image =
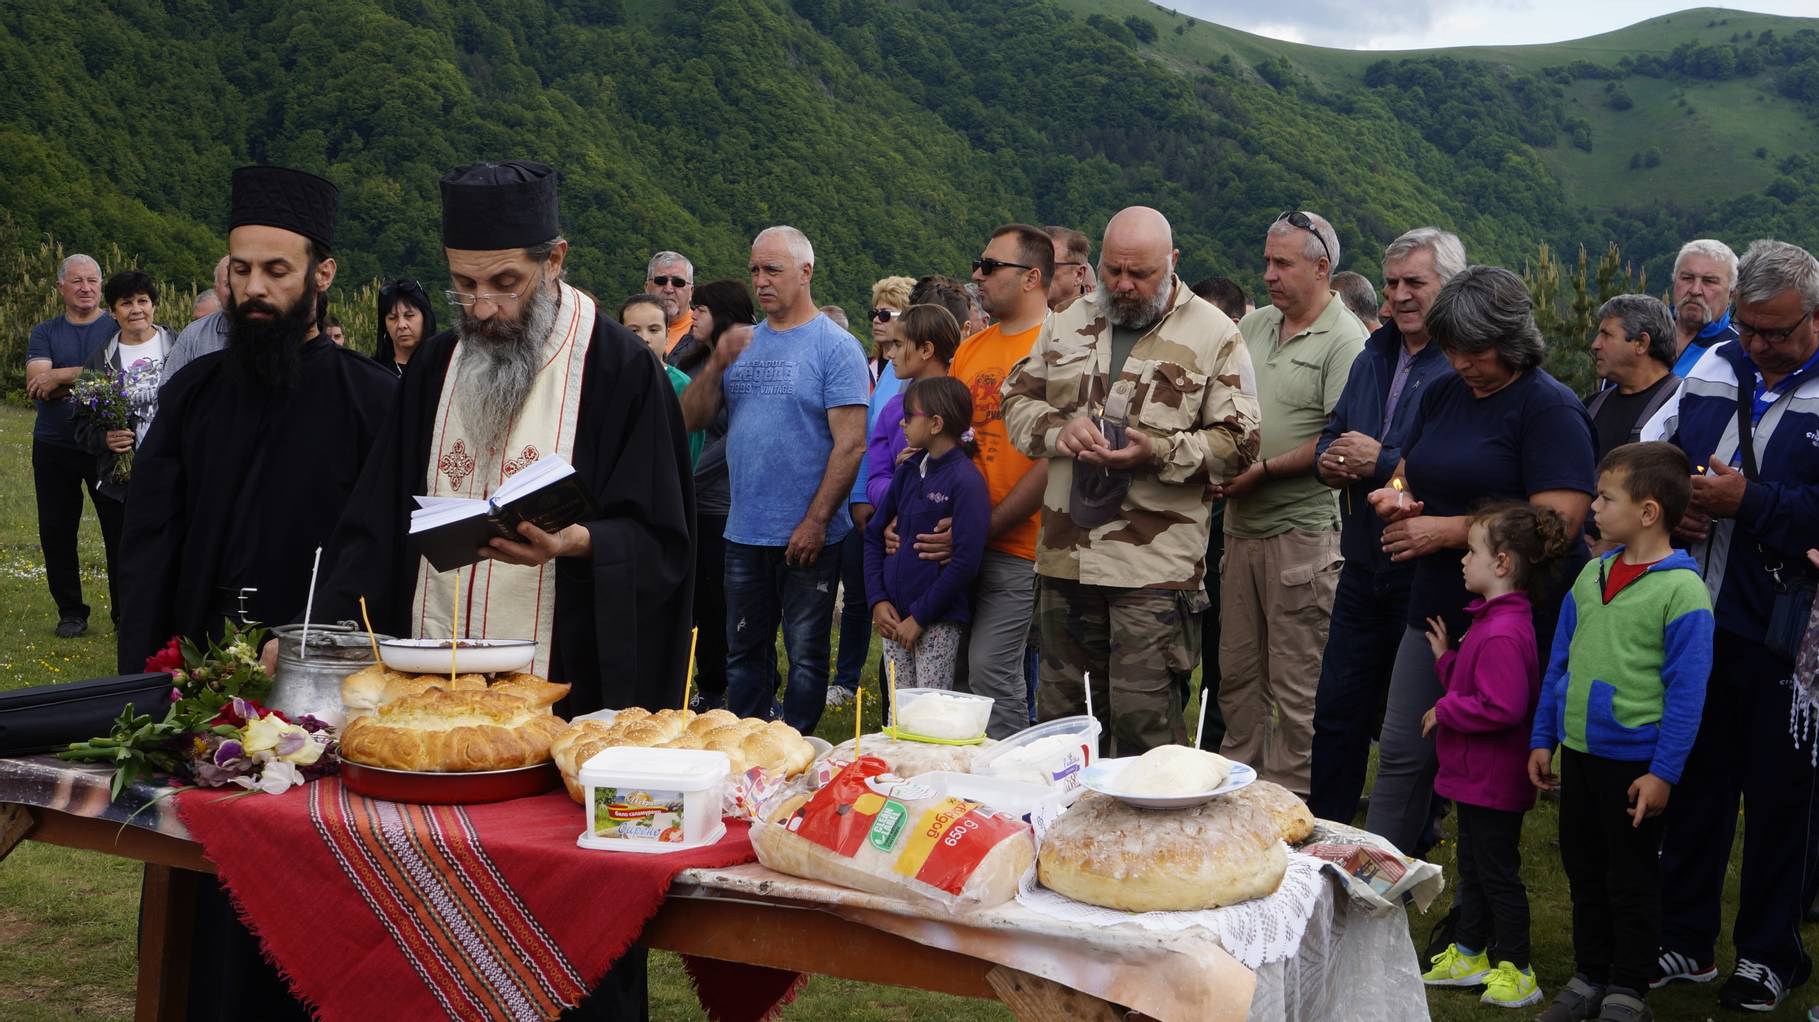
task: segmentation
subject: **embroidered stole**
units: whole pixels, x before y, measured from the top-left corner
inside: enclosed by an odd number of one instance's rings
[[[563,282],[554,329],[544,344],[546,354],[524,403],[508,427],[503,450],[483,449],[462,419],[457,392],[460,364],[466,350],[458,344],[447,371],[438,403],[425,491],[428,495],[483,499],[518,471],[554,451],[572,463],[585,362],[595,324],[596,306],[592,299]],[[548,677],[555,597],[553,561],[535,568],[484,559],[457,572],[439,573],[420,557],[411,629],[414,637],[448,638],[455,599],[455,577],[460,574],[460,616],[454,634],[462,638],[535,639],[538,648],[531,672]]]

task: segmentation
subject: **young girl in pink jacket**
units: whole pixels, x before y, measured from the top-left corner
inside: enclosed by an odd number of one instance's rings
[[[1571,544],[1564,519],[1555,512],[1524,503],[1500,503],[1472,514],[1462,568],[1466,589],[1480,597],[1466,608],[1473,619],[1457,651],[1450,650],[1446,626],[1440,618],[1430,618],[1428,637],[1437,658],[1436,668],[1445,693],[1423,719],[1423,735],[1436,734],[1438,764],[1435,792],[1457,803],[1458,918],[1455,943],[1435,957],[1423,980],[1430,986],[1485,986],[1482,1003],[1516,1008],[1540,1002],[1542,995],[1530,966],[1530,918],[1525,888],[1519,874],[1522,819],[1536,797],[1527,775],[1528,745],[1541,676],[1527,587],[1542,566],[1564,554]]]

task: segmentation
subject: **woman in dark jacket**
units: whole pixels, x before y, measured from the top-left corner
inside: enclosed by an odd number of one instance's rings
[[[426,292],[418,282],[398,280],[381,287],[378,300],[379,332],[373,357],[379,364],[401,376],[415,349],[426,339],[435,335],[437,327],[435,314]]]

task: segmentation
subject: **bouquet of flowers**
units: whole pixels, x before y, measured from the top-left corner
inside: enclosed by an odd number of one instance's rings
[[[236,786],[275,794],[338,770],[336,739],[328,724],[308,714],[293,720],[256,702],[267,694],[273,681],[257,659],[265,630],[230,625],[223,639],[204,648],[176,638],[146,662],[147,671],[168,671],[173,677],[172,703],[162,721],[127,706],[108,735],[73,744],[61,754],[65,759],[113,764],[114,772],[110,789],[115,799],[139,777],[161,772],[180,782],[212,787]]]
[[[85,370],[71,386],[70,399],[75,405],[76,414],[92,420],[99,428],[110,431],[130,429],[132,413],[130,394],[133,387],[139,382],[127,372]],[[130,480],[133,461],[133,451],[117,453],[110,476],[112,482],[124,484]]]

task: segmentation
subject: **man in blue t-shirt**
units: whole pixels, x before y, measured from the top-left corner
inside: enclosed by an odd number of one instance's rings
[[[765,321],[754,328],[739,325],[724,333],[710,362],[683,393],[683,417],[691,430],[708,423],[724,401],[729,413],[726,453],[732,497],[726,530],[727,709],[741,716],[771,718],[778,681],[773,637],[781,623],[790,665],[782,719],[805,734],[813,731],[824,707],[829,673],[829,639],[840,558],[822,553],[840,542],[852,526],[845,505],[864,450],[869,377],[860,345],[819,311],[809,289],[815,260],[809,240],[793,227],[777,226],[762,231],[752,243],[750,273]]]
[[[102,282],[99,264],[90,256],[79,254],[68,256],[60,266],[57,287],[65,313],[35,326],[30,333],[26,366],[27,394],[38,405],[33,433],[32,458],[40,538],[48,585],[59,614],[56,635],[70,639],[86,632],[90,609],[83,599],[76,546],[85,487],[92,501],[96,500],[97,472],[95,457],[79,445],[73,433],[73,406],[67,397],[84,364],[118,329],[113,319],[100,309]]]

